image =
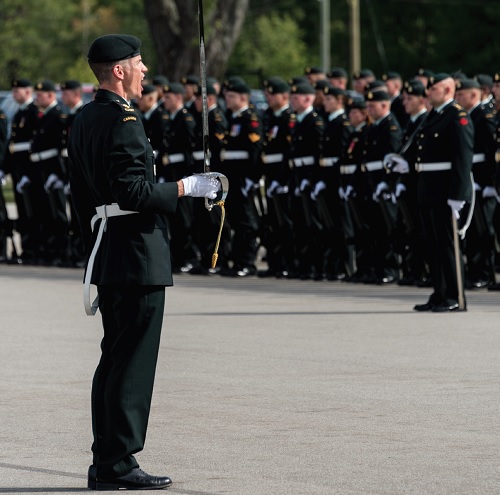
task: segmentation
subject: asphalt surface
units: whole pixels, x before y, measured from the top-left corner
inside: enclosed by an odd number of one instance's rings
[[[167,289],[167,300],[153,404],[145,450],[137,456],[142,468],[153,474],[169,474],[175,482],[168,493],[192,495],[331,495],[492,495],[500,493],[499,447],[500,387],[500,293],[477,291],[467,293],[469,311],[465,313],[418,314],[410,310],[414,304],[426,301],[429,289],[403,288],[394,285],[381,287],[337,282],[307,282],[258,278],[238,279],[182,275],[175,277],[175,287]],[[72,493],[86,491],[86,471],[91,460],[90,383],[99,357],[100,317],[86,317],[82,306],[82,270],[1,265],[0,274],[0,493]]]

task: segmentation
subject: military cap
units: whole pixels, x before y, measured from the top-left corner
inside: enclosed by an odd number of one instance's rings
[[[37,91],[48,92],[54,92],[56,91],[56,87],[54,83],[52,81],[48,80],[43,80],[45,81],[40,81],[35,84],[35,88],[33,88]]]
[[[387,92],[383,91],[368,91],[365,97],[367,101],[374,101],[378,102],[383,101],[390,101],[390,96]]]
[[[330,86],[329,82],[326,80],[319,80],[313,83],[313,85],[314,89],[316,90],[323,91]]]
[[[60,89],[63,90],[69,90],[78,89],[82,87],[80,81],[74,80],[69,80],[62,82],[60,85]]]
[[[223,87],[226,89],[231,84],[236,84],[234,83],[241,84],[239,83],[245,84],[245,83],[244,79],[239,76],[238,76],[233,75],[226,78],[223,83]]]
[[[362,98],[357,97],[353,98],[349,98],[347,102],[346,106],[348,110],[355,109],[361,109],[359,110],[366,109],[366,106],[367,108],[366,101]]]
[[[403,88],[403,91],[410,95],[419,96],[426,96],[426,90],[424,85],[420,80],[416,79],[411,79],[413,80],[406,81]]]
[[[129,59],[139,55],[140,51],[141,41],[134,36],[123,34],[112,34],[102,36],[93,41],[88,52],[88,61],[96,63],[103,63]]]
[[[164,93],[183,94],[185,94],[185,90],[184,86],[180,83],[175,82],[171,82],[163,86],[163,89]]]
[[[290,87],[282,78],[278,77],[272,77],[263,82],[263,86],[268,92],[272,94],[281,93],[289,93]]]
[[[291,78],[288,82],[290,86],[300,84],[305,82],[307,83],[309,82],[306,76],[295,76]]]
[[[199,81],[199,79],[197,76],[193,75],[189,75],[187,76],[183,76],[181,79],[181,83],[183,84],[187,84],[198,85]]]
[[[246,82],[242,79],[240,78],[228,80],[228,84],[226,86],[226,91],[235,92],[235,93],[244,94],[248,94],[250,93],[250,89]]]
[[[11,87],[14,88],[21,88],[32,87],[32,84],[30,80],[26,79],[13,79],[11,82]]]
[[[339,78],[343,78],[347,79],[348,77],[347,71],[341,67],[333,67],[330,72],[327,73],[327,77],[334,79]]]
[[[457,81],[456,86],[456,90],[475,89],[480,89],[480,85],[478,81],[475,79],[471,79],[468,78]]]
[[[354,72],[353,75],[353,79],[367,78],[376,77],[371,69],[362,69],[362,70]]]
[[[376,80],[369,82],[365,87],[365,92],[370,91],[374,91],[372,92],[379,91],[383,91],[387,92],[387,86],[385,82],[386,81],[376,79]]]
[[[144,96],[152,93],[158,90],[157,89],[154,84],[143,84],[142,89],[142,96]]]
[[[207,81],[206,87],[207,95],[216,95],[217,93],[215,87],[210,83]],[[194,94],[197,96],[201,96],[202,94],[202,88],[200,84],[199,83],[195,89]]]
[[[315,94],[315,90],[309,82],[300,82],[302,83],[295,84],[291,86],[290,91],[291,94],[307,95],[308,94]]]
[[[215,85],[214,86],[219,83],[218,79],[215,77],[210,76],[206,78],[207,84]]]
[[[430,76],[427,83],[427,90],[435,84],[441,82],[446,79],[451,78],[452,78],[452,75],[448,73],[437,73],[437,74]]]
[[[480,86],[485,87],[491,88],[493,84],[493,79],[490,75],[486,74],[477,74],[474,78],[479,82]]]
[[[166,76],[160,74],[155,76],[152,79],[152,84],[156,86],[163,86],[169,84],[170,81],[169,80]]]
[[[467,78],[466,74],[459,70],[452,73],[452,78],[458,80],[460,80],[467,79]]]
[[[420,68],[417,72],[417,76],[429,77],[434,76],[434,72],[432,70],[423,68]]]
[[[398,72],[394,71],[388,71],[388,72],[382,75],[382,80],[385,81],[392,80],[396,80],[401,79],[401,75]]]
[[[313,66],[314,67],[307,66],[309,67],[305,67],[304,72],[304,74],[308,75],[313,74],[311,75],[318,74],[323,74],[324,72],[321,68]]]
[[[345,91],[340,88],[336,87],[333,87],[329,85],[323,89],[325,95],[342,96],[346,95]]]

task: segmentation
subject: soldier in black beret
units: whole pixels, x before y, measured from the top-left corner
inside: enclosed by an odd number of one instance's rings
[[[468,112],[474,126],[474,148],[472,172],[474,180],[475,200],[472,221],[468,231],[465,249],[467,259],[466,284],[467,288],[481,288],[495,283],[495,233],[493,220],[497,202],[497,192],[495,188],[496,170],[495,153],[496,149],[495,136],[496,129],[494,112],[481,104],[481,87],[478,79],[464,79],[456,84],[455,100]]]
[[[321,68],[313,66],[307,66],[304,70],[304,74],[309,82],[313,85],[315,83],[320,80],[325,80],[326,78],[326,74]]]
[[[417,139],[416,169],[418,173],[417,188],[417,199],[428,251],[434,255],[429,258],[431,276],[434,289],[427,302],[415,306],[413,310],[420,311],[446,312],[465,309],[465,296],[463,308],[458,305],[464,292],[458,281],[464,279],[462,256],[455,258],[455,246],[453,240],[452,215],[458,216],[466,201],[470,201],[472,188],[470,176],[473,153],[473,125],[467,112],[453,100],[455,89],[455,83],[451,75],[446,73],[440,73],[430,76],[427,87],[427,94],[433,110],[419,131]],[[461,267],[460,278],[456,268],[457,261]]]
[[[493,112],[494,108],[494,102],[492,93],[493,79],[492,75],[486,74],[477,74],[474,78],[479,82],[481,91],[481,105],[489,107]]]
[[[391,98],[391,112],[396,118],[402,128],[405,126],[408,120],[408,115],[405,111],[402,98],[401,92],[403,85],[401,75],[397,72],[393,71],[389,71],[382,75],[382,79],[386,84],[388,92]]]
[[[92,388],[93,461],[88,474],[88,488],[98,490],[137,489],[162,489],[173,483],[168,476],[151,476],[140,469],[134,455],[143,449],[146,434],[164,311],[165,287],[172,285],[168,233],[165,215],[175,211],[178,197],[188,195],[214,198],[219,187],[207,178],[191,176],[176,182],[157,183],[155,178],[153,150],[146,136],[140,116],[129,102],[142,96],[142,80],[147,70],[140,55],[140,40],[130,35],[106,35],[95,40],[88,51],[89,64],[100,84],[94,100],[85,106],[73,123],[68,149],[70,162],[70,183],[75,206],[89,254],[84,281],[84,298],[87,315],[100,309],[104,331],[101,359],[95,373]],[[97,285],[98,299],[90,304],[90,283]],[[91,221],[97,230],[92,233]]]
[[[8,217],[5,200],[3,194],[2,188],[5,179],[4,160],[8,142],[8,133],[7,118],[4,112],[0,108],[0,263],[4,263],[8,261],[7,254],[7,237],[12,235],[12,224]]]
[[[354,72],[352,78],[354,91],[357,93],[356,96],[363,97],[367,84],[375,80],[375,75],[371,69],[362,69],[362,70]]]
[[[416,79],[420,81],[421,81],[425,88],[427,87],[428,81],[429,78],[435,74],[432,70],[423,68],[419,68],[416,73],[414,77]]]
[[[194,75],[189,75],[181,78],[181,82],[185,89],[184,96],[184,103],[186,108],[193,113],[194,109],[193,106],[195,98],[195,93],[199,83],[199,78]]]

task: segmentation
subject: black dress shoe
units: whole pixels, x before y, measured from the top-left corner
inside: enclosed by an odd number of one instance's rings
[[[462,309],[460,309],[458,304],[457,303],[453,304],[449,304],[445,303],[433,307],[431,312],[443,312],[462,311],[466,311],[466,308]]]
[[[433,310],[434,306],[432,303],[428,302],[426,302],[428,303],[415,305],[413,309],[416,311],[420,312],[431,311]]]
[[[132,490],[142,490],[163,489],[172,485],[172,480],[167,476],[153,476],[146,473],[139,468],[135,468],[129,473],[125,475],[111,479],[101,479],[96,477],[96,470],[94,465],[89,467],[88,480],[88,488],[94,490],[105,491],[129,489]]]
[[[490,285],[489,285],[487,290],[490,291],[500,291],[500,283],[494,283]]]

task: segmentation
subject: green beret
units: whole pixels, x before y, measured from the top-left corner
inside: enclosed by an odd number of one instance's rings
[[[417,96],[426,96],[426,90],[423,83],[420,80],[416,79],[411,79],[413,80],[406,81],[403,88],[403,92],[405,92],[410,95]]]
[[[263,82],[263,86],[268,93],[273,94],[288,93],[290,89],[289,85],[281,78],[276,76],[277,77],[272,77],[267,80]]]
[[[374,92],[379,91],[383,91],[387,92],[387,86],[385,82],[386,81],[376,79],[365,85],[365,92],[372,91]]]
[[[335,79],[339,78],[343,78],[347,79],[348,75],[346,70],[340,67],[333,67],[330,72],[327,73],[327,77]]]
[[[376,77],[371,69],[363,69],[359,71],[356,71],[353,75],[353,79],[368,78]]]
[[[155,75],[152,80],[152,84],[156,86],[163,86],[167,84],[169,84],[169,80],[166,76],[162,75]]]
[[[457,81],[456,86],[456,90],[475,89],[480,89],[480,85],[478,81],[475,79],[469,79],[468,78],[461,80]]]
[[[295,84],[291,86],[290,91],[291,94],[307,95],[308,94],[315,94],[315,90],[310,83],[306,82],[302,82],[302,83]]]
[[[452,78],[452,75],[448,73],[438,73],[429,77],[427,85],[427,90],[435,84],[441,82],[446,79],[451,78]]]
[[[324,72],[321,68],[317,67],[306,67],[304,70],[304,74],[308,75],[313,74],[321,74]]]
[[[76,80],[69,80],[62,82],[60,85],[61,90],[65,90],[66,89],[70,90],[74,89],[78,89],[82,87],[80,82]]]
[[[295,76],[288,81],[289,85],[291,86],[303,83],[307,83],[310,81],[304,76]]]
[[[397,72],[393,71],[388,71],[388,72],[382,75],[382,80],[385,81],[392,80],[396,80],[401,79],[401,75]]]
[[[210,83],[207,81],[206,87],[207,95],[216,95],[217,93],[215,87]],[[202,89],[201,85],[197,85],[196,90],[195,88],[194,94],[197,96],[201,96],[202,94]]]
[[[325,95],[332,95],[337,97],[338,96],[343,96],[345,95],[345,91],[340,88],[336,87],[328,86],[323,89]]]
[[[367,105],[364,99],[359,97],[354,97],[356,98],[349,98],[349,99],[346,106],[348,111],[353,109],[357,109],[361,110],[366,109]]]
[[[420,68],[417,73],[416,75],[419,76],[427,77],[428,78],[432,76],[434,76],[434,72],[432,70],[423,68]]]
[[[122,34],[112,34],[99,37],[91,44],[88,54],[88,61],[96,63],[101,63],[125,60],[140,55],[140,51],[141,41],[134,36]]]
[[[32,82],[27,79],[13,79],[11,82],[11,87],[14,88],[21,88],[32,87]]]
[[[479,82],[480,86],[483,86],[491,88],[493,84],[493,79],[490,75],[486,74],[477,74],[474,78]]]
[[[183,84],[187,84],[198,85],[199,81],[199,79],[197,76],[193,75],[189,75],[181,78],[181,83]]]
[[[313,86],[315,90],[323,91],[330,86],[329,82],[326,80],[322,79],[313,83]]]
[[[143,84],[142,89],[142,96],[144,96],[153,93],[157,91],[157,88],[152,84]]]
[[[383,91],[368,91],[366,95],[366,100],[369,101],[378,101],[376,102],[385,101],[390,101],[390,96],[387,92]]]
[[[248,94],[250,93],[250,89],[244,80],[240,78],[237,79],[232,79],[228,81],[228,84],[226,84],[226,91],[230,92],[229,91],[242,94]]]
[[[53,82],[48,80],[44,80],[36,83],[35,88],[36,91],[49,92],[54,92],[56,91],[56,87],[54,83]]]
[[[171,82],[168,84],[163,86],[163,89],[164,93],[182,94],[184,95],[185,94],[185,90],[184,86],[180,83],[175,82]]]

